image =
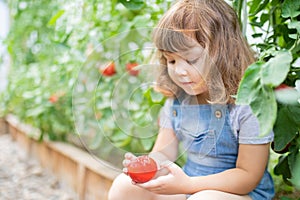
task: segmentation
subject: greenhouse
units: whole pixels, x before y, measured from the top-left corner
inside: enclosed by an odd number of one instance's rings
[[[146,192],[144,198],[165,196],[171,199],[194,199],[211,199],[201,195],[203,191],[217,191],[217,195],[233,195],[241,199],[300,200],[300,0],[153,0],[60,0],[0,0],[0,199],[72,199],[76,200],[111,199],[131,199],[130,192],[135,196],[140,190]],[[269,194],[259,193],[267,175],[270,180]],[[214,172],[201,172],[213,163],[222,160],[222,167],[213,164]],[[130,189],[118,182],[123,177],[130,179]],[[144,167],[152,165],[151,173]]]

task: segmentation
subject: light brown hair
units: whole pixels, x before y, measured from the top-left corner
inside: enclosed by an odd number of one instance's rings
[[[178,96],[183,90],[173,83],[168,74],[166,64],[166,59],[163,54],[164,51],[173,52],[187,50],[190,46],[186,39],[187,36],[194,38],[207,52],[206,65],[210,70],[206,79],[206,83],[208,88],[210,99],[207,99],[212,103],[234,103],[232,96],[236,94],[238,89],[239,83],[247,66],[254,62],[254,54],[241,32],[237,16],[232,7],[222,0],[179,0],[166,12],[159,22],[153,33],[153,41],[158,50],[158,54],[160,63],[159,73],[157,79],[157,90],[167,96]]]

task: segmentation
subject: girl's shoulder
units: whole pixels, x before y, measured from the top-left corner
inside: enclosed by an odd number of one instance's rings
[[[230,111],[231,115],[241,116],[246,115],[253,115],[253,113],[251,107],[248,105],[230,105]]]
[[[251,107],[248,105],[231,105],[229,110],[230,114],[230,118],[233,123],[237,123],[239,124],[246,120],[251,118],[251,119],[255,121],[257,120],[252,111]]]
[[[259,122],[257,118],[253,113],[251,107],[248,105],[234,105],[230,110],[230,114],[231,124],[233,129],[239,140],[239,143],[248,144],[262,144],[267,143],[273,140],[274,135],[273,131],[270,131],[270,133],[264,136],[260,135],[260,133]]]

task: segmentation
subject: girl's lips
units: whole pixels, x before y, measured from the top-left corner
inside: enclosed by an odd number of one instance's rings
[[[181,82],[182,85],[188,85],[194,83],[192,82]]]

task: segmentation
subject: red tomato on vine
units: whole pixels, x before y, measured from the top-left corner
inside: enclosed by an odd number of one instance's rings
[[[126,69],[130,75],[135,76],[137,76],[139,74],[139,70],[133,69],[140,64],[136,63],[138,62],[131,62],[126,64]]]
[[[286,89],[290,89],[291,87],[287,85],[282,83],[283,84],[281,84],[275,88],[276,91]]]
[[[48,100],[49,102],[53,104],[57,102],[59,99],[59,97],[58,96],[54,94],[55,95],[51,95]]]
[[[116,74],[115,64],[116,63],[112,62],[111,63],[107,65],[103,68],[100,68],[100,72],[101,72],[103,76],[109,76],[107,77],[112,76],[115,74]]]

